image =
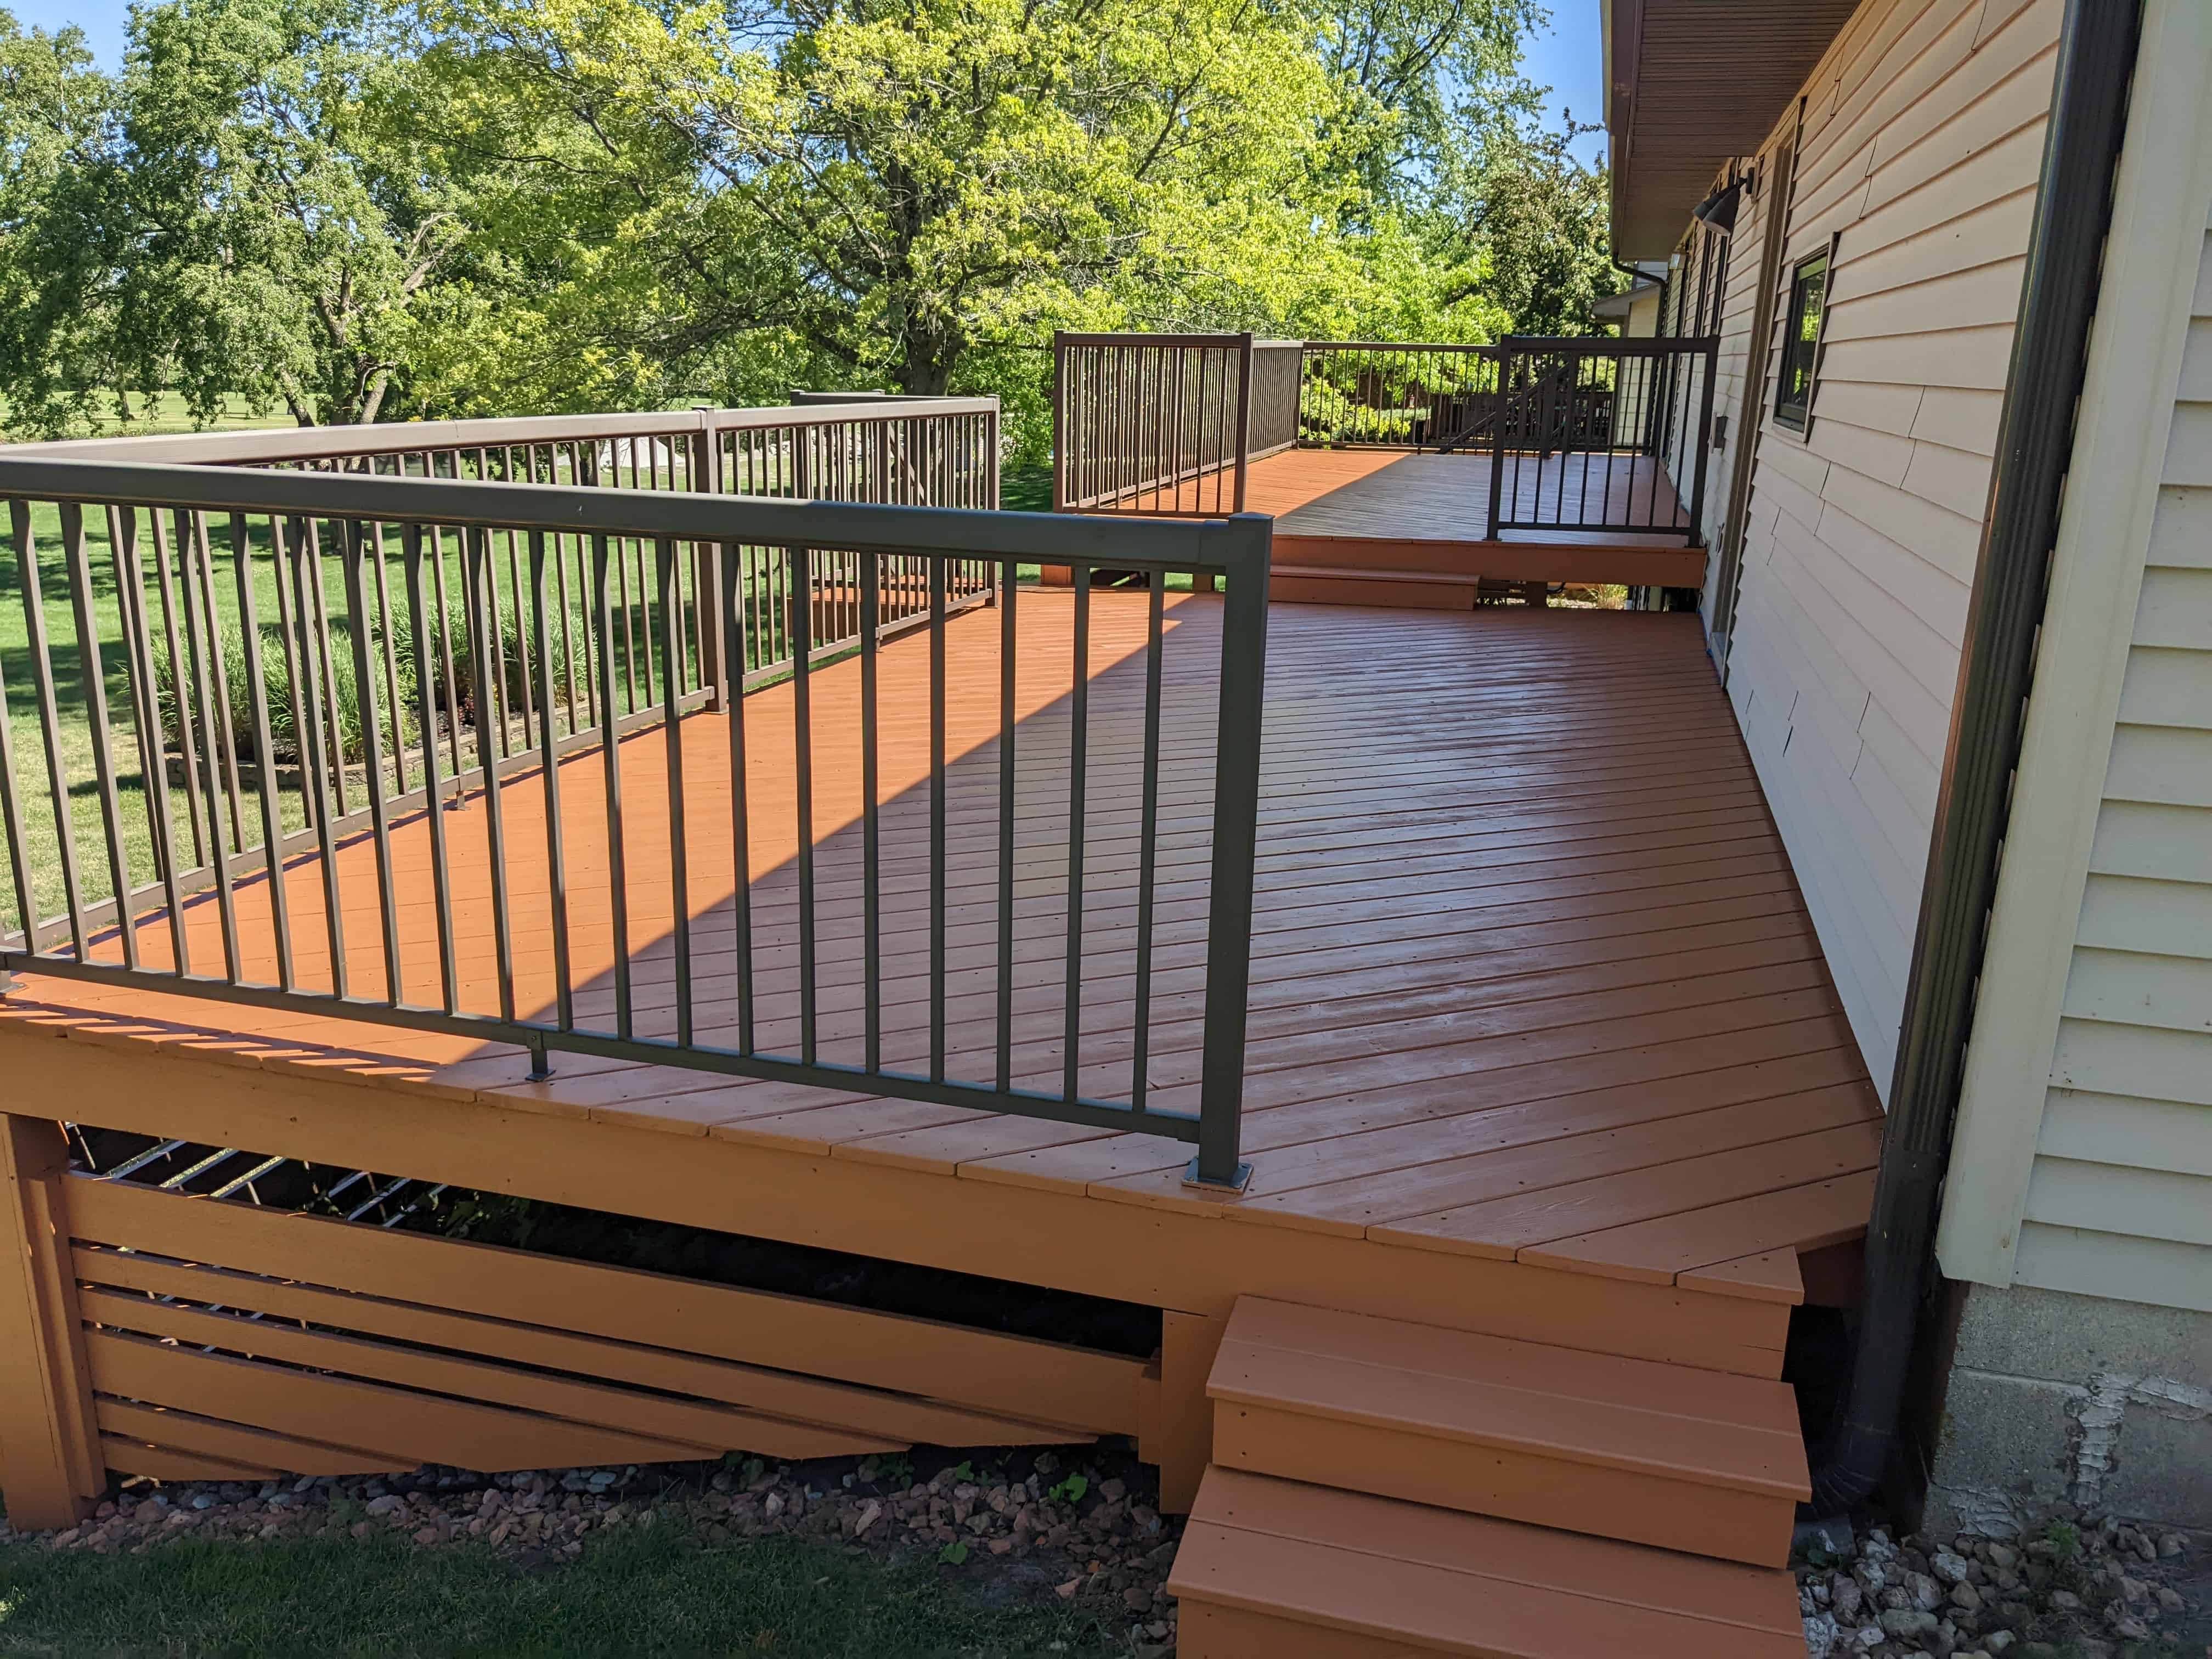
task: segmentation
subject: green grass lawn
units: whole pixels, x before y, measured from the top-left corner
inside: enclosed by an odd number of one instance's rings
[[[776,1539],[712,1545],[667,1526],[595,1540],[571,1565],[521,1568],[472,1543],[422,1548],[386,1536],[244,1542],[190,1540],[118,1557],[0,1545],[0,1652],[80,1659],[141,1655],[400,1659],[547,1655],[654,1659],[660,1656],[784,1654],[814,1659],[921,1659],[925,1656],[1126,1653],[1126,1643],[1077,1609],[990,1598],[951,1569],[884,1564],[821,1544]]]

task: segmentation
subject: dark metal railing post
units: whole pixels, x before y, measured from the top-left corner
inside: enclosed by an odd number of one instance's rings
[[[1053,377],[1051,399],[1051,432],[1053,453],[1051,457],[1052,510],[1056,513],[1066,512],[1067,501],[1066,474],[1070,461],[1072,435],[1068,404],[1068,344],[1065,331],[1056,331],[1053,339]]]
[[[1508,337],[1498,342],[1498,388],[1492,417],[1491,470],[1486,536],[1494,538],[1498,535],[1501,523],[1510,391],[1514,358],[1511,337]]]
[[[1699,401],[1693,481],[1687,528],[1693,545],[1705,542],[1703,512],[1706,489],[1715,393],[1717,347],[1716,340],[1702,356],[1702,386]]]
[[[1237,356],[1239,375],[1236,407],[1234,443],[1235,464],[1232,513],[1243,514],[1246,505],[1252,390],[1254,334],[1248,330],[1238,336]]]
[[[1209,1188],[1240,1190],[1249,1182],[1249,1167],[1240,1159],[1242,1099],[1245,1054],[1263,717],[1272,518],[1239,514],[1220,534],[1230,555],[1224,600],[1198,1150],[1186,1173],[1188,1182]]]

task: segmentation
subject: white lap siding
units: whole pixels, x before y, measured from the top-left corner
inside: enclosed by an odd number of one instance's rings
[[[2014,1267],[2014,1282],[2212,1310],[2212,234],[2207,234],[2094,843]]]
[[[1759,429],[1728,687],[1858,1040],[1878,1085],[1889,1083],[2040,162],[2062,12],[2057,0],[1867,0],[1808,82],[1780,285],[1796,262],[1834,243],[1822,362],[1809,432],[1802,437],[1771,420],[1777,357],[1747,397]],[[1739,375],[1758,262],[1756,244],[1739,234],[1728,307]],[[1761,211],[1780,207],[1784,191],[1762,191]],[[1768,147],[1796,133],[1793,109]]]

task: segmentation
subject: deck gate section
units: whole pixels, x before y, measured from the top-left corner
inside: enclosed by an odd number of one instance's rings
[[[1193,1179],[1236,1184],[1257,802],[1268,535],[1266,520],[1083,526],[1048,516],[522,481],[481,458],[466,477],[391,476],[366,469],[94,460],[0,457],[0,488],[32,635],[27,689],[0,686],[0,805],[14,921],[0,928],[0,967],[518,1044],[550,1075],[559,1055],[600,1056],[1166,1136],[1194,1145]],[[1146,1046],[1160,817],[1162,582],[1170,572],[1222,583],[1202,1079],[1167,1101],[1148,1091]],[[1092,572],[1102,568],[1150,573],[1146,709],[1134,748],[1099,752],[1136,799],[1136,1041],[1086,1045],[1084,1013]],[[948,623],[964,596],[995,605],[1001,663],[995,814],[953,821],[947,745]],[[1065,746],[1019,770],[1018,567],[1047,554],[1074,568]],[[925,629],[930,666],[921,833],[891,839],[877,779],[913,753],[886,750],[876,666],[887,630]],[[1015,1021],[1016,972],[1032,973],[1038,903],[1061,929],[1064,1018],[1048,1042]],[[859,869],[824,865],[817,756],[861,776]],[[839,1044],[826,1001],[831,911],[858,923],[860,1042]],[[773,677],[787,759],[761,800],[745,682]],[[1041,787],[1065,790],[1066,830],[1049,848],[1020,842],[1018,797]],[[813,670],[831,649],[860,657],[859,707],[816,714]],[[981,978],[997,1003],[992,1038],[947,1018],[957,953],[963,992]],[[650,431],[572,454],[571,465],[660,466]],[[701,432],[688,481],[744,471],[743,447]],[[924,1041],[884,1015],[919,968],[928,1008]],[[917,885],[927,890],[918,940],[902,908]]]
[[[1490,428],[1490,523],[1493,535],[1513,531],[1680,532],[1693,544],[1701,540],[1718,338],[1619,340],[1508,337],[1498,345],[1500,393]]]

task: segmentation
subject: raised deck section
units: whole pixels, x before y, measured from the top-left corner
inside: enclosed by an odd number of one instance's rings
[[[1079,1291],[1164,1310],[1163,1352],[1121,1413],[1081,1418],[1038,1398],[988,1401],[1000,1413],[1131,1428],[1184,1504],[1211,1450],[1205,1386],[1232,1305],[1249,1294],[1753,1377],[1778,1376],[1798,1253],[1862,1232],[1878,1147],[1878,1108],[1693,617],[1624,613],[1363,611],[1283,606],[1272,617],[1243,1146],[1255,1173],[1238,1199],[1186,1190],[1183,1147],[1163,1139],[566,1055],[550,1082],[529,1083],[525,1054],[392,1028],[30,977],[0,1006],[0,1054],[14,1099],[104,1127],[397,1174]],[[1130,804],[1110,762],[1141,720],[1142,595],[1093,596],[1083,1030],[1085,1064],[1125,1079],[1133,1040]],[[1024,884],[1016,1073],[1058,1075],[1066,911],[1047,874],[1064,867],[1073,600],[1022,591],[1020,842],[1037,876]],[[995,797],[999,626],[986,611],[949,623],[953,1069],[990,1050],[988,951],[961,954],[995,838],[960,836],[963,811]],[[858,1042],[856,664],[813,676],[817,869],[827,1051]],[[1156,1103],[1181,1103],[1194,1088],[1207,848],[1164,819],[1149,1079]],[[704,989],[733,889],[725,721],[704,713],[684,722],[690,890],[703,1038],[733,1014]],[[748,698],[756,913],[766,939],[796,915],[788,688]],[[1192,596],[1169,609],[1164,801],[1208,787],[1218,605]],[[926,641],[883,650],[884,868],[927,832]],[[581,998],[611,999],[606,854],[590,841],[605,769],[588,756],[565,763],[573,943]],[[885,882],[886,1059],[925,1041],[927,892]],[[486,1006],[494,979],[482,810],[447,812],[465,1000]],[[664,1023],[671,883],[637,836],[628,874],[639,1029]],[[505,791],[515,939],[542,939],[548,925],[535,779]],[[419,816],[394,828],[395,861],[424,884],[399,915],[410,996],[432,1000],[435,926]],[[669,811],[665,736],[651,731],[623,745],[626,809],[642,822]],[[301,982],[325,982],[318,871],[295,866],[288,883]],[[786,1038],[795,995],[789,954],[763,955],[763,1042]],[[550,997],[549,964],[518,955],[520,1005]],[[372,986],[375,917],[348,918]]]
[[[1491,456],[1360,449],[1328,450],[1294,448],[1250,463],[1247,487],[1247,509],[1274,515],[1274,596],[1291,601],[1467,609],[1480,583],[1596,583],[1695,587],[1703,581],[1705,550],[1685,546],[1680,534],[1489,527]],[[1648,458],[1574,455],[1539,470],[1508,467],[1509,519],[1668,521],[1679,512],[1675,494],[1663,468]]]

